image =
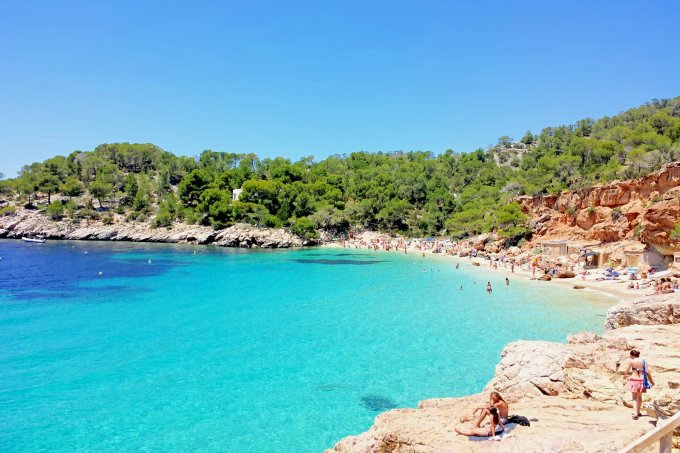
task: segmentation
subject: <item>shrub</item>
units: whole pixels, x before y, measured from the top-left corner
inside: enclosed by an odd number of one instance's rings
[[[281,220],[276,216],[272,215],[266,215],[262,220],[262,224],[267,227],[272,228],[279,228],[283,225],[282,224]]]
[[[201,220],[202,215],[198,213],[192,209],[188,208],[187,208],[183,210],[183,215],[184,221],[188,224],[198,224]]]
[[[75,202],[73,200],[69,200],[64,206],[65,211],[67,216],[71,219],[75,219],[76,217],[77,210],[77,206]]]
[[[102,218],[102,222],[106,225],[110,225],[114,223],[114,219],[112,214],[111,212],[107,212]]]
[[[675,225],[673,230],[671,232],[671,238],[676,239],[680,239],[680,221],[678,221]]]
[[[86,206],[83,208],[79,209],[76,213],[76,218],[81,219],[90,219],[95,220],[99,218],[99,214],[93,209]]]
[[[59,220],[63,217],[64,209],[64,205],[59,201],[54,201],[49,204],[45,210],[46,215],[53,220]]]
[[[164,227],[168,228],[172,226],[173,221],[173,217],[171,213],[166,209],[160,209],[152,223],[152,227],[155,228]]]
[[[289,230],[293,233],[299,236],[308,240],[317,239],[319,238],[319,234],[314,225],[307,217],[298,218],[291,226]]]
[[[575,210],[574,208],[570,206],[567,210],[566,212],[568,216],[574,216],[575,212]]]
[[[639,223],[635,226],[633,233],[634,238],[638,238],[639,237],[642,230],[642,225],[643,224]]]
[[[0,216],[7,216],[14,215],[16,212],[16,207],[11,205],[10,205],[0,208]]]
[[[526,239],[531,238],[532,232],[529,228],[522,226],[513,226],[508,228],[498,230],[497,234],[500,238],[505,240],[504,245],[506,247],[517,245],[522,241],[526,242]]]

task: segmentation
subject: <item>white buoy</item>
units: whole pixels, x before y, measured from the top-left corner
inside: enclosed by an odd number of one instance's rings
[[[152,261],[149,259],[148,262],[150,265]]]
[[[99,274],[100,276],[104,274],[103,273],[102,271],[99,271]]]

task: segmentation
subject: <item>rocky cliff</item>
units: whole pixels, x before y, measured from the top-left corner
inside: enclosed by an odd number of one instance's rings
[[[666,254],[671,253],[678,242],[669,236],[680,216],[680,161],[665,165],[661,170],[638,179],[626,181],[617,181],[603,185],[597,185],[581,191],[566,191],[556,195],[522,196],[517,200],[523,207],[524,212],[532,219],[536,238],[563,238],[596,240],[607,242],[636,239],[649,244]]]
[[[651,325],[680,324],[680,298],[674,293],[645,298],[632,302],[623,302],[614,306],[609,309],[605,323],[605,329],[611,330],[632,325]]]
[[[680,324],[651,325],[659,319],[649,307],[655,304],[676,306],[680,301],[680,295],[650,297],[638,302],[623,302],[609,311],[607,326],[618,327],[619,313],[625,308],[631,315],[626,319],[646,325],[633,324],[609,330],[602,336],[586,333],[574,335],[564,344],[536,341],[520,341],[511,343],[505,348],[493,378],[482,393],[465,398],[444,398],[421,401],[416,409],[398,409],[381,414],[368,432],[343,439],[330,452],[434,452],[445,451],[468,452],[493,451],[528,452],[615,452],[654,427],[649,421],[680,411]],[[491,441],[473,442],[455,433],[455,427],[470,420],[473,408],[486,403],[491,390],[498,390],[510,404],[510,412],[532,418],[531,427],[518,427],[500,442]],[[641,350],[647,359],[657,385],[645,397],[644,410],[648,416],[632,421],[628,393],[622,385],[621,368],[632,347]]]
[[[11,216],[0,217],[0,238],[20,238],[26,235],[43,235],[49,239],[98,240],[207,244],[229,247],[241,247],[282,248],[308,245],[303,239],[282,229],[259,228],[246,224],[239,224],[220,230],[198,225],[176,224],[169,228],[152,228],[148,223],[116,222],[112,224],[105,224],[100,221],[52,221],[36,211],[21,209]]]

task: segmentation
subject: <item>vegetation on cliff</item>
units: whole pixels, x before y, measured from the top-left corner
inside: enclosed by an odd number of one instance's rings
[[[205,151],[195,158],[175,155],[151,144],[114,143],[101,145],[88,152],[77,151],[24,166],[17,178],[0,181],[0,194],[12,203],[0,207],[0,215],[11,215],[14,203],[39,208],[50,218],[97,218],[112,222],[114,213],[131,222],[151,220],[154,227],[166,227],[177,221],[225,227],[239,221],[271,227],[286,226],[301,236],[315,238],[319,228],[336,234],[360,227],[418,236],[441,235],[456,237],[496,230],[501,237],[517,240],[530,234],[521,206],[510,201],[517,195],[555,193],[565,189],[578,189],[617,179],[640,177],[680,157],[680,97],[654,101],[611,117],[581,120],[573,125],[546,128],[536,135],[528,131],[518,143],[503,135],[495,146],[468,153],[445,152],[437,156],[430,152],[352,153],[348,155],[334,155],[316,163],[311,156],[295,162],[283,158],[259,159],[256,155]],[[232,200],[232,190],[243,188],[237,201]],[[36,205],[36,194],[42,195],[42,204]]]

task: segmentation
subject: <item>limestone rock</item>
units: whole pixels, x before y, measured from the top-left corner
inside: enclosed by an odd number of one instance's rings
[[[540,403],[528,401],[511,405],[511,412],[521,414],[533,419],[531,427],[517,426],[507,437],[500,441],[470,442],[468,438],[455,433],[455,427],[460,424],[461,415],[472,411],[473,404],[451,404],[447,407],[408,409],[400,409],[381,414],[369,431],[360,435],[347,437],[327,452],[438,452],[556,452],[616,452],[620,447],[642,435],[650,426],[645,423],[637,423],[629,417],[630,410],[591,400],[576,401],[557,397],[545,397]]]
[[[13,238],[21,238],[22,236],[39,234],[51,239],[96,240],[207,244],[232,247],[253,247],[270,248],[295,247],[309,244],[305,240],[282,229],[261,228],[246,224],[237,224],[221,231],[205,226],[176,223],[170,228],[152,228],[149,223],[116,222],[112,224],[105,224],[100,221],[53,221],[34,211],[19,209],[14,216],[0,217],[0,237]]]
[[[571,356],[565,345],[548,342],[539,342],[519,341],[508,344],[502,353],[500,363],[497,365],[494,378],[487,384],[485,391],[498,390],[510,400],[516,401],[525,396],[558,395],[564,388],[564,365]]]
[[[567,272],[562,272],[557,274],[556,277],[556,278],[560,279],[571,278],[577,277],[575,273],[570,271],[565,271]]]
[[[649,296],[633,302],[622,302],[610,308],[607,314],[605,322],[605,329],[610,330],[636,324],[643,324],[647,325],[658,324],[676,324],[680,323],[680,296],[676,293],[661,295]]]

